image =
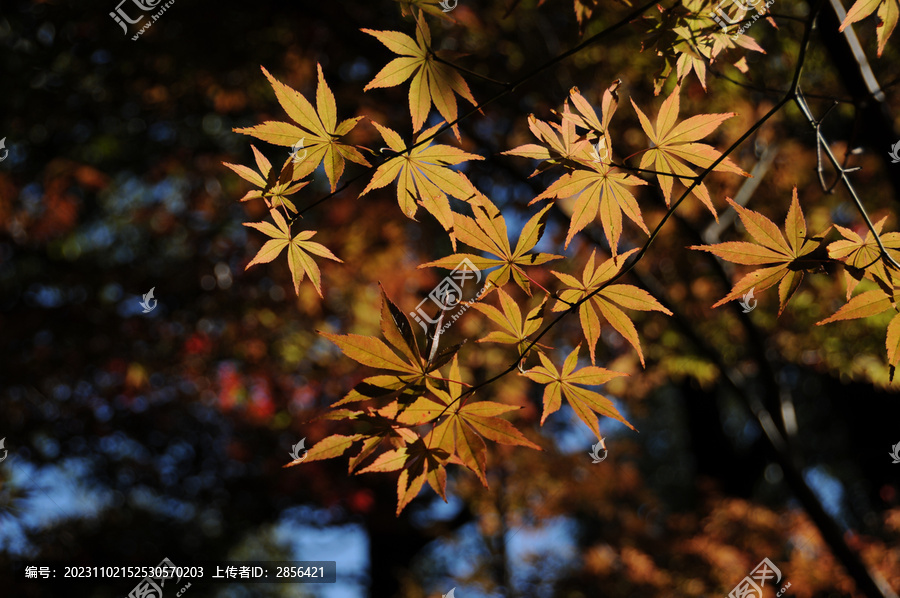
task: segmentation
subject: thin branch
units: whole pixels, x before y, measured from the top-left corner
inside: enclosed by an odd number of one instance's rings
[[[711,346],[689,325],[688,320],[675,305],[667,301],[665,289],[650,277],[650,281],[638,274],[638,279],[642,285],[652,290],[653,294],[673,312],[673,321],[704,356],[714,364],[721,374],[723,382],[734,394],[741,398],[744,405],[752,414],[755,421],[763,433],[761,438],[771,451],[775,461],[781,467],[786,484],[798,500],[822,536],[825,542],[857,584],[857,588],[873,598],[877,597],[898,598],[896,594],[878,572],[869,568],[859,553],[850,548],[845,539],[843,532],[823,507],[821,502],[804,478],[802,464],[791,450],[787,439],[777,427],[772,415],[758,398],[746,391],[747,385],[741,378],[740,373],[730,371],[720,354]]]
[[[619,21],[594,35],[567,51],[549,60],[534,70],[511,83],[506,84],[503,89],[487,100],[478,105],[453,121],[446,124],[430,136],[424,138],[410,147],[406,148],[403,153],[408,153],[454,127],[458,123],[481,111],[485,107],[500,99],[539,74],[613,33],[658,4],[657,0],[652,0],[646,4],[634,10]],[[303,214],[346,189],[353,182],[369,174],[388,160],[388,157],[369,167],[337,189],[303,209],[299,212],[298,216]]]
[[[837,101],[827,108],[825,113],[817,120],[815,124],[817,136],[816,143],[817,167],[817,172],[821,187],[824,193],[828,194],[832,194],[835,187],[840,181],[840,177],[837,177],[831,185],[826,185],[824,178],[824,169],[821,157],[821,149],[822,145],[820,137],[821,126],[825,119],[831,111],[837,105]],[[843,171],[843,167],[845,167],[849,152],[845,155],[845,162],[840,170]]]
[[[752,126],[717,159],[699,175],[697,179],[690,185],[666,213],[637,254],[629,258],[629,262],[614,276],[564,311],[538,334],[519,355],[517,359],[505,370],[467,390],[451,401],[438,416],[440,417],[456,402],[518,369],[521,361],[534,346],[558,323],[569,314],[576,313],[577,309],[611,284],[629,272],[644,255],[659,234],[662,228],[675,211],[694,189],[707,176],[732,152],[766,122],[786,104],[790,101],[791,97],[787,95],[781,100],[760,120]]]
[[[876,572],[870,571],[860,557],[849,549],[831,517],[826,514],[816,496],[811,492],[801,474],[802,464],[793,453],[785,433],[777,425],[775,419],[760,400],[746,391],[747,386],[726,364],[719,352],[698,335],[675,304],[670,301],[664,287],[649,274],[639,274],[635,269],[632,273],[640,286],[646,289],[673,313],[672,318],[674,323],[719,370],[725,383],[743,402],[764,434],[762,439],[773,452],[775,461],[781,465],[788,486],[794,493],[834,553],[841,556],[849,570],[854,570],[854,576],[862,585],[872,589],[871,582],[881,586],[887,596],[893,596]],[[748,316],[732,302],[731,307],[746,329],[755,357],[770,389],[777,393],[782,392],[766,355],[766,350],[756,328]],[[722,268],[722,263],[712,255],[704,252],[703,256],[709,260],[717,277],[725,284],[729,283],[730,278]],[[673,218],[702,244],[706,235],[701,235],[687,220],[675,214]],[[763,156],[757,167],[768,168],[777,150],[770,148]],[[594,245],[605,247],[604,238],[595,236],[587,229],[583,232]],[[552,214],[565,222],[568,217],[556,204]],[[506,167],[512,174],[520,175],[514,169]],[[520,174],[523,182],[530,182],[525,176]]]
[[[656,175],[669,176],[669,177],[687,180],[695,180],[698,175],[677,175],[671,172],[661,172],[653,170],[629,166],[625,164],[617,164],[613,162],[610,162],[610,166],[637,173],[643,173]]]
[[[777,13],[768,12],[766,15],[767,17],[771,17],[776,19],[791,20],[803,23],[807,20],[803,17],[792,16],[794,15],[788,15]]]
[[[500,81],[480,74],[443,59],[441,58],[429,47],[428,49],[429,53],[434,59],[436,61],[449,66],[459,71],[469,75],[500,86],[510,86],[509,82]]]
[[[844,184],[855,203],[857,208],[875,239],[883,257],[896,270],[900,271],[900,266],[887,251],[878,232],[875,228],[853,185],[847,176],[847,172],[841,166],[831,149],[828,142],[824,137],[818,127],[817,122],[803,96],[802,92],[798,88],[793,99],[816,132],[817,140],[825,150],[826,154],[834,167],[840,175],[840,179]]]
[[[807,52],[815,18],[818,13],[818,8],[810,16],[806,24],[790,92],[783,97],[771,109],[701,173],[682,194],[666,213],[655,228],[646,242],[641,248],[620,271],[609,280],[565,310],[539,333],[519,355],[515,362],[503,371],[462,393],[447,405],[438,417],[442,416],[455,402],[500,379],[515,370],[519,369],[519,364],[529,351],[558,323],[569,314],[575,313],[576,309],[614,282],[628,273],[645,254],[665,224],[675,211],[696,187],[722,162],[749,137],[794,98],[799,85],[799,81]]]

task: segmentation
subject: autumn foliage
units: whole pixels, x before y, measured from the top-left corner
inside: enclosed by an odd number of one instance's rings
[[[338,560],[337,594],[399,598],[455,596],[682,597],[727,596],[764,556],[779,566],[796,598],[892,595],[875,584],[900,589],[900,407],[896,369],[900,363],[900,85],[896,28],[900,0],[350,0],[296,3],[266,1],[195,10],[185,4],[132,42],[105,10],[85,11],[70,3],[26,3],[0,18],[6,108],[0,139],[0,321],[4,351],[0,393],[0,510],[0,578],[25,556],[106,566],[122,556],[136,563],[325,558]],[[121,579],[84,580],[97,596],[129,594]],[[25,581],[20,598],[81,594]],[[235,581],[227,591],[252,595],[264,590]]]
[[[599,441],[596,413],[632,427],[607,398],[591,389],[623,374],[592,365],[578,367],[578,345],[565,356],[540,341],[555,323],[546,321],[547,313],[577,314],[590,362],[597,363],[596,347],[607,325],[629,344],[644,367],[645,356],[634,317],[635,312],[673,313],[640,286],[618,282],[634,265],[659,231],[648,228],[636,192],[654,184],[671,214],[688,196],[700,201],[717,222],[720,208],[733,207],[752,240],[690,247],[743,266],[753,266],[713,308],[777,285],[780,316],[808,273],[822,271],[825,261],[843,264],[849,302],[820,324],[895,310],[900,274],[872,242],[883,221],[864,240],[851,230],[836,226],[845,239],[822,248],[832,227],[810,235],[796,187],[790,200],[783,233],[768,217],[727,197],[719,209],[707,184],[711,175],[750,177],[727,153],[704,141],[735,113],[681,114],[682,84],[692,72],[705,87],[707,61],[738,45],[760,52],[754,40],[743,33],[734,41],[711,20],[710,3],[695,0],[660,13],[646,40],[666,62],[655,92],[674,74],[677,83],[656,108],[629,101],[645,138],[644,148],[623,157],[615,116],[620,105],[621,80],[610,83],[596,104],[574,87],[552,121],[523,115],[535,140],[502,153],[538,162],[533,176],[552,170],[558,175],[531,203],[552,200],[569,221],[562,252],[588,227],[599,224],[608,258],[599,257],[595,248],[583,263],[551,251],[537,251],[551,204],[541,208],[514,232],[500,209],[465,176],[465,164],[485,158],[436,139],[451,130],[460,143],[458,97],[479,108],[453,52],[439,51],[426,15],[447,19],[431,2],[404,2],[404,12],[414,16],[409,32],[362,29],[398,56],[385,65],[362,91],[407,85],[413,139],[408,141],[396,130],[408,129],[410,123],[371,122],[387,147],[361,147],[340,141],[364,118],[338,119],[335,100],[319,65],[316,98],[309,100],[262,69],[290,122],[270,121],[235,131],[281,147],[295,147],[299,140],[307,153],[299,163],[292,156],[276,168],[254,147],[258,171],[232,163],[227,166],[256,187],[241,200],[263,200],[273,221],[246,224],[270,237],[247,267],[274,261],[285,249],[296,292],[306,274],[320,296],[324,294],[318,260],[342,261],[303,228],[302,214],[320,202],[298,211],[297,198],[320,163],[335,193],[349,161],[370,169],[357,175],[370,177],[359,198],[393,186],[401,213],[415,221],[421,206],[443,228],[455,250],[459,244],[468,248],[418,266],[451,270],[465,259],[486,274],[489,291],[472,305],[497,328],[475,341],[513,345],[512,368],[544,389],[541,425],[566,401]],[[520,407],[475,396],[487,382],[477,383],[459,365],[459,351],[478,351],[478,343],[445,344],[443,313],[421,339],[402,309],[382,292],[381,339],[366,335],[320,333],[361,365],[379,372],[362,380],[324,416],[356,431],[322,438],[310,451],[309,460],[335,458],[350,452],[350,472],[398,472],[398,514],[426,483],[445,497],[446,467],[456,464],[470,470],[485,485],[487,441],[539,449],[506,418]],[[896,21],[895,1],[856,2],[843,25],[857,21],[880,6],[879,53]],[[900,320],[896,316],[887,328],[887,357],[892,370],[900,358]],[[646,237],[644,248],[621,249],[629,223]],[[538,305],[518,302],[508,287],[518,286],[527,298],[539,293]],[[851,291],[864,278],[880,286],[851,298]],[[575,1],[580,22],[591,16],[592,4]],[[900,249],[895,232],[880,236],[887,249]],[[434,110],[444,119],[423,130]]]

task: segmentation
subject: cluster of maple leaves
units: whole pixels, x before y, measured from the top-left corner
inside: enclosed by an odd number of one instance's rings
[[[513,247],[502,211],[454,166],[483,157],[433,141],[442,132],[451,130],[459,140],[457,96],[479,107],[462,75],[451,65],[452,55],[433,50],[425,12],[433,13],[430,2],[405,2],[404,10],[420,9],[415,20],[415,38],[401,32],[363,30],[397,54],[364,89],[399,86],[409,80],[409,106],[415,140],[409,147],[395,130],[373,121],[390,154],[341,142],[363,117],[338,120],[335,99],[319,65],[315,104],[262,69],[291,122],[270,121],[237,131],[281,147],[296,147],[299,140],[307,154],[300,161],[289,156],[278,169],[253,146],[257,170],[233,163],[226,165],[255,187],[241,201],[264,200],[273,221],[246,223],[270,238],[247,266],[274,261],[285,248],[296,291],[306,275],[323,297],[321,274],[314,257],[342,261],[326,247],[311,240],[316,231],[296,230],[298,207],[290,197],[300,191],[321,164],[334,193],[348,160],[374,171],[361,196],[395,183],[399,209],[412,220],[422,206],[446,231],[456,252],[458,243],[471,248],[419,266],[452,269],[465,259],[487,274],[488,294],[496,297],[497,307],[485,301],[472,306],[499,327],[478,341],[514,345],[521,374],[544,387],[541,424],[561,407],[563,397],[599,440],[598,413],[631,426],[608,398],[590,389],[624,374],[596,366],[596,348],[604,322],[627,340],[645,365],[638,333],[628,311],[656,311],[671,315],[648,291],[615,281],[638,248],[619,253],[625,218],[649,236],[635,192],[653,176],[670,210],[676,179],[717,218],[710,191],[698,178],[699,170],[750,176],[712,146],[700,142],[734,114],[701,114],[679,121],[681,81],[691,70],[704,82],[706,64],[733,43],[711,20],[708,1],[688,0],[663,13],[653,44],[666,47],[662,82],[674,67],[679,83],[662,103],[654,123],[631,101],[648,143],[636,168],[627,163],[632,156],[617,159],[611,125],[619,103],[617,80],[604,91],[598,112],[576,87],[571,90],[555,123],[528,116],[528,125],[537,141],[503,153],[540,161],[535,174],[555,167],[565,172],[530,203],[554,199],[560,208],[571,211],[565,245],[598,219],[612,254],[604,261],[593,251],[579,276],[551,270],[559,284],[553,292],[535,283],[527,271],[563,257],[536,251],[550,203],[526,221]],[[399,472],[398,514],[426,483],[445,498],[448,464],[468,468],[486,485],[486,440],[541,450],[502,416],[518,407],[476,398],[475,387],[463,378],[457,355],[463,344],[441,348],[440,317],[420,342],[405,314],[383,292],[381,328],[385,340],[361,335],[322,333],[354,361],[382,372],[361,381],[323,418],[351,423],[356,434],[328,436],[311,447],[305,461],[338,457],[352,450],[349,472]],[[759,267],[741,278],[715,308],[754,289],[760,291],[778,285],[780,315],[808,271],[818,270],[827,258],[844,263],[848,303],[821,324],[897,309],[900,275],[888,268],[871,232],[864,240],[851,230],[836,227],[845,239],[821,248],[828,231],[809,236],[795,188],[783,233],[771,220],[728,199],[753,241],[691,247],[738,264]],[[556,367],[551,348],[536,342],[548,305],[551,311],[577,313],[592,365],[578,367],[580,344]],[[892,370],[900,359],[900,320],[896,316],[887,328],[887,352]],[[544,296],[523,315],[523,309],[504,289],[511,281],[531,297],[536,285]],[[900,232],[880,235],[892,254],[900,258]],[[433,106],[447,122],[422,131]],[[697,23],[714,33],[705,45],[693,40]],[[878,288],[850,297],[863,277],[875,282]],[[452,211],[449,197],[468,203],[472,216]],[[858,1],[847,18],[858,20],[872,2]],[[754,42],[738,39],[737,44],[762,51]],[[522,365],[536,353],[538,359],[528,371]],[[365,156],[383,156],[374,167]]]

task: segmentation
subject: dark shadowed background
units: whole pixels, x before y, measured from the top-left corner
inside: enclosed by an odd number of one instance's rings
[[[451,253],[447,235],[424,210],[414,223],[398,210],[393,185],[357,199],[368,177],[304,215],[303,225],[345,262],[322,264],[324,301],[306,280],[296,297],[284,259],[245,270],[264,238],[241,224],[266,217],[261,202],[238,202],[249,187],[221,162],[252,164],[251,142],[279,165],[288,152],[231,130],[286,118],[259,66],[308,97],[314,96],[318,62],[336,96],[339,117],[366,116],[348,140],[375,150],[384,145],[370,118],[411,137],[406,85],[363,92],[363,88],[394,55],[360,28],[413,32],[413,23],[392,0],[219,3],[178,0],[135,42],[109,17],[117,2],[9,1],[0,6],[0,135],[10,153],[0,164],[0,430],[8,455],[0,466],[0,596],[125,597],[138,579],[60,580],[63,565],[155,564],[251,560],[334,560],[337,584],[271,585],[192,583],[185,597],[376,597],[517,597],[551,598],[724,596],[765,557],[778,566],[794,597],[863,596],[785,477],[745,399],[761,400],[789,440],[797,468],[846,545],[873,573],[900,591],[900,466],[887,455],[900,438],[900,406],[884,362],[884,317],[816,327],[845,300],[838,274],[812,276],[780,319],[773,288],[747,316],[736,306],[708,309],[726,290],[710,257],[686,250],[713,220],[697,201],[686,202],[629,281],[645,285],[677,315],[636,317],[648,368],[616,332],[605,328],[597,362],[632,375],[606,390],[640,433],[603,418],[609,458],[591,463],[591,432],[565,407],[539,427],[541,388],[512,374],[488,391],[524,407],[515,422],[544,452],[499,445],[488,457],[490,490],[464,469],[451,468],[446,504],[427,487],[398,518],[395,474],[347,475],[346,457],[285,468],[292,445],[305,438],[307,447],[338,430],[333,421],[308,422],[368,374],[315,331],[378,333],[379,281],[395,302],[410,311],[441,277],[417,265]],[[462,148],[487,158],[463,169],[518,228],[535,209],[526,206],[553,178],[529,177],[532,163],[498,153],[532,141],[527,114],[550,119],[574,85],[595,102],[615,78],[623,79],[618,132],[623,156],[645,147],[629,98],[656,114],[653,77],[662,65],[652,51],[641,52],[642,27],[632,25],[547,70],[461,123]],[[450,22],[427,16],[436,45],[463,53],[459,64],[495,80],[512,81],[582,40],[570,0],[523,1],[506,17],[507,1],[460,0]],[[896,230],[898,164],[891,169],[882,140],[895,126],[900,100],[890,84],[881,115],[863,120],[853,66],[828,57],[837,43],[833,26],[813,36],[804,84],[819,115],[830,105],[829,96],[846,99],[822,127],[839,148],[862,147],[856,179],[874,219],[889,215],[888,229]],[[731,158],[763,180],[750,204],[781,224],[795,185],[813,230],[824,219],[855,228],[861,222],[843,190],[825,196],[817,186],[814,137],[799,112],[791,106],[735,151]],[[692,74],[683,82],[682,114],[737,112],[709,142],[723,150],[769,109],[790,81],[808,6],[779,1],[776,8],[799,19],[755,24],[752,32],[767,54],[746,52],[750,90],[710,73],[706,92]],[[599,225],[563,252],[566,220],[554,210],[540,248],[582,263],[600,240]],[[468,368],[481,381],[509,365],[512,353],[498,346],[480,345]],[[587,36],[615,23],[630,9],[617,2],[602,0],[585,28]],[[456,342],[482,338],[491,325],[473,311],[451,330]],[[738,192],[744,179],[717,175],[709,183],[718,207]],[[884,85],[896,77],[897,42],[871,67]],[[330,189],[321,169],[297,198],[305,205],[327,195]],[[24,565],[50,562],[58,568],[56,580],[25,580]],[[649,224],[666,211],[658,192],[639,196]],[[482,103],[501,89],[489,80],[466,76],[473,94]],[[556,340],[564,355],[579,341],[574,317]],[[743,396],[722,381],[716,358],[740,380]],[[856,27],[873,58],[874,21]],[[152,287],[159,306],[145,315],[139,302]],[[627,229],[626,250],[647,240],[635,227]],[[741,76],[725,61],[716,65],[728,77]],[[741,238],[729,224],[721,238]],[[350,163],[345,179],[364,172]]]

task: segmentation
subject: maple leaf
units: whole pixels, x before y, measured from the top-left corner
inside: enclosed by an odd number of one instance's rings
[[[893,307],[895,303],[895,299],[881,289],[874,289],[862,293],[854,297],[844,305],[833,315],[821,321],[816,323],[816,325],[822,325],[837,321],[863,318],[877,315]]]
[[[570,88],[570,97],[578,114],[574,114],[566,111],[562,116],[580,127],[596,133],[605,137],[605,145],[609,150],[610,158],[612,153],[611,149],[612,143],[608,130],[611,119],[618,107],[619,100],[617,90],[621,84],[621,80],[617,79],[604,91],[601,102],[601,114],[600,118],[588,101],[581,94],[577,87]]]
[[[542,312],[546,302],[546,298],[537,306],[530,311],[523,320],[521,310],[515,301],[502,289],[498,289],[498,296],[502,311],[491,305],[484,303],[473,304],[472,307],[486,316],[505,330],[501,331],[493,331],[477,342],[488,342],[506,344],[515,344],[519,355],[529,343],[528,337],[538,331],[543,321]],[[540,348],[549,348],[539,344],[534,345]]]
[[[900,291],[892,274],[892,294],[888,294],[881,288],[864,292],[852,298],[833,315],[815,324],[822,325],[837,321],[863,318],[877,315],[891,309],[897,310],[897,302],[900,297]],[[886,348],[890,373],[889,377],[892,382],[896,367],[900,360],[900,312],[892,317],[887,327],[886,340]]]
[[[382,408],[367,407],[363,410],[336,409],[312,419],[313,421],[322,419],[353,422],[359,430],[364,430],[366,434],[355,434],[351,436],[335,435],[322,440],[309,450],[305,460],[314,460],[334,458],[342,455],[358,441],[362,440],[362,448],[349,462],[348,473],[351,473],[376,450],[383,440],[389,439],[394,446],[407,446],[421,441],[421,437],[409,427],[431,419],[423,419],[419,422],[413,421],[418,413],[403,412],[406,407],[400,405],[399,401],[395,400]],[[441,413],[438,408],[431,418],[435,418]],[[408,407],[410,411],[419,401]]]
[[[446,473],[445,466],[452,456],[439,448],[426,447],[421,437],[409,427],[434,420],[442,413],[443,405],[430,401],[431,409],[426,413],[422,405],[425,399],[420,397],[412,403],[402,405],[396,399],[386,406],[376,409],[368,407],[363,411],[337,409],[316,419],[350,420],[361,426],[367,433],[350,436],[337,435],[327,438],[315,446],[317,454],[311,448],[307,460],[332,458],[342,455],[357,441],[363,440],[361,450],[349,460],[348,473],[353,473],[355,469],[372,455],[384,439],[390,439],[395,448],[379,455],[372,463],[357,473],[404,470],[398,482],[398,514],[408,502],[413,499],[421,488],[421,481],[426,479],[445,500]]]
[[[318,65],[318,82],[315,107],[300,93],[275,79],[266,69],[261,67],[264,74],[269,80],[279,102],[287,114],[297,125],[285,122],[269,121],[249,128],[233,129],[238,133],[249,135],[279,146],[293,147],[302,139],[308,155],[295,166],[297,179],[312,173],[322,162],[333,192],[344,170],[345,159],[366,166],[371,166],[355,146],[339,143],[337,139],[349,133],[362,117],[354,117],[338,123],[335,98],[325,80],[321,65]]]
[[[398,504],[396,512],[398,516],[409,502],[419,494],[426,480],[445,501],[446,472],[445,465],[448,458],[446,452],[439,448],[428,448],[421,438],[410,445],[387,451],[379,456],[373,463],[357,473],[401,471],[398,481]]]
[[[401,472],[398,482],[398,501],[397,514],[399,515],[408,503],[417,496],[426,480],[435,491],[446,503],[446,464],[450,457],[442,448],[427,447],[424,441],[419,439],[408,448],[410,459],[409,466]]]
[[[463,403],[460,399],[463,386],[457,357],[453,356],[445,390],[439,388],[430,380],[426,382],[430,395],[420,397],[407,407],[398,407],[397,401],[378,411],[392,424],[419,425],[443,418],[441,422],[436,424],[424,439],[417,436],[405,437],[398,441],[403,444],[382,454],[358,473],[401,471],[398,481],[398,515],[419,492],[426,481],[446,501],[446,466],[451,463],[472,469],[486,487],[485,469],[486,457],[485,438],[503,444],[524,446],[541,451],[540,447],[531,442],[508,421],[497,416],[520,408],[487,401]],[[335,441],[343,447],[348,441]],[[405,434],[415,434],[409,430],[405,430]]]
[[[658,55],[664,59],[664,65],[654,80],[654,95],[659,95],[669,77],[675,72],[677,85],[681,85],[690,72],[694,72],[703,89],[707,91],[706,82],[707,66],[715,61],[717,57],[725,51],[739,46],[749,50],[766,53],[753,38],[739,31],[742,20],[748,11],[738,3],[730,4],[738,10],[724,20],[716,14],[723,4],[707,0],[684,0],[667,9],[660,8],[661,18],[647,28],[648,36],[642,44],[642,51],[655,46]],[[733,65],[744,73],[748,71],[742,57]],[[720,23],[727,23],[726,29],[721,28]],[[765,11],[761,5],[758,10]]]
[[[413,424],[408,419],[403,417],[404,411],[409,405],[401,405],[400,401],[395,400],[381,408],[367,407],[364,411],[354,412],[348,417],[366,432],[361,451],[355,456],[350,459],[348,473],[351,473],[375,451],[384,439],[389,439],[392,445],[396,447],[408,446],[421,441],[420,436],[411,428]]]
[[[489,401],[465,402],[459,399],[462,393],[461,378],[457,358],[454,356],[449,375],[448,391],[432,388],[436,400],[432,401],[446,411],[446,417],[428,433],[424,440],[426,447],[441,449],[451,455],[450,461],[460,464],[474,472],[486,488],[488,486],[485,476],[486,450],[485,438],[501,444],[523,446],[540,450],[539,446],[530,441],[508,421],[496,416],[521,408]]]
[[[615,257],[622,230],[622,217],[623,213],[649,235],[649,231],[644,223],[640,209],[634,196],[628,188],[648,184],[641,179],[623,172],[619,172],[608,164],[601,162],[593,165],[588,171],[580,169],[564,175],[534,199],[531,203],[550,198],[562,199],[577,196],[573,209],[565,244],[566,249],[573,237],[591,223],[599,216],[607,239]]]
[[[484,270],[499,266],[487,276],[487,282],[491,284],[489,291],[503,286],[509,282],[511,276],[518,286],[531,296],[529,280],[522,266],[536,266],[563,257],[555,255],[541,253],[535,254],[529,253],[537,243],[542,235],[544,223],[542,219],[550,207],[546,207],[536,214],[525,224],[515,249],[511,249],[505,220],[496,205],[484,196],[479,194],[470,203],[473,209],[474,218],[454,213],[454,229],[461,242],[472,247],[498,257],[494,258],[465,253],[454,254],[439,260],[420,265],[419,268],[431,267],[456,268],[463,259],[469,259],[478,270]]]
[[[804,271],[819,267],[820,263],[813,254],[821,245],[830,227],[817,236],[808,237],[805,218],[800,207],[796,188],[794,188],[791,205],[785,223],[786,240],[776,225],[763,215],[743,207],[726,196],[726,201],[736,210],[745,228],[755,242],[729,242],[708,246],[691,246],[691,249],[707,251],[731,262],[744,265],[765,266],[748,274],[737,282],[729,294],[715,304],[714,308],[742,296],[751,289],[761,291],[779,283],[779,315],[783,312],[789,300],[801,283],[804,276]]]
[[[545,161],[529,176],[533,176],[553,166],[561,164],[574,166],[573,162],[589,160],[590,150],[590,142],[577,134],[575,127],[577,121],[569,109],[568,102],[565,102],[561,116],[562,120],[561,124],[546,122],[538,119],[531,113],[528,118],[529,128],[534,135],[544,145],[532,144],[526,144],[505,152],[501,154],[537,159]]]
[[[577,21],[579,25],[579,33],[582,34],[587,21],[589,20],[598,3],[598,0],[574,0],[574,8]]]
[[[337,409],[316,419],[348,420],[362,426],[366,434],[335,435],[322,440],[309,450],[306,460],[328,459],[343,455],[358,441],[362,441],[361,451],[349,460],[350,473],[373,454],[384,439],[391,439],[394,448],[383,453],[357,473],[401,471],[398,481],[398,515],[418,493],[426,480],[446,502],[446,465],[451,462],[470,467],[481,465],[476,471],[484,479],[484,455],[477,453],[477,442],[483,444],[482,436],[503,443],[540,448],[529,441],[507,421],[495,417],[518,407],[485,402],[453,407],[451,397],[458,398],[462,395],[462,383],[455,349],[424,362],[408,320],[382,290],[382,329],[386,339],[399,355],[378,339],[352,335],[321,334],[336,343],[345,354],[365,365],[391,370],[400,374],[367,378],[355,389],[357,397],[349,396],[335,405],[369,398],[364,387],[377,388],[382,397],[386,386],[398,391],[389,395],[402,397],[380,408],[368,407],[364,410]],[[462,438],[455,454],[445,450],[442,444],[428,444],[411,428],[433,421],[446,414],[446,420]],[[453,357],[448,380],[428,373],[449,361]],[[441,390],[445,384],[450,392]]]
[[[467,202],[475,192],[474,186],[464,174],[446,167],[470,160],[483,160],[484,158],[447,145],[433,145],[429,142],[409,151],[400,136],[389,128],[373,122],[388,145],[397,155],[378,167],[369,183],[359,197],[374,189],[381,188],[396,180],[398,204],[408,218],[414,220],[419,204],[432,214],[450,234],[455,246],[455,234],[453,230],[453,218],[447,195]],[[439,124],[419,134],[416,144],[431,136],[443,124]]]
[[[412,76],[409,95],[409,105],[413,123],[413,132],[419,131],[427,119],[432,103],[448,123],[457,120],[457,105],[455,93],[476,106],[476,102],[462,76],[452,66],[438,60],[451,57],[449,52],[431,50],[431,34],[422,12],[416,18],[416,40],[403,33],[394,31],[360,30],[373,36],[400,57],[387,64],[364,89],[393,87],[401,84]],[[454,132],[459,139],[458,126],[453,126]]]
[[[694,142],[712,133],[725,120],[734,117],[733,113],[696,115],[676,125],[680,109],[680,85],[663,103],[657,116],[655,128],[633,100],[630,100],[640,120],[642,128],[650,139],[651,146],[642,156],[640,168],[656,171],[658,180],[668,207],[670,205],[674,178],[678,178],[688,188],[693,180],[683,177],[693,177],[697,174],[683,162],[686,161],[705,169],[712,165],[722,154],[709,145]],[[692,194],[702,201],[717,220],[717,215],[707,188],[703,182],[692,189]],[[714,170],[734,173],[744,176],[751,176],[727,158],[716,166]]]
[[[572,172],[564,175],[530,203],[549,198],[563,199],[576,196],[565,245],[566,249],[575,234],[582,230],[599,216],[615,256],[622,229],[622,216],[623,212],[649,235],[638,205],[628,186],[647,185],[645,181],[631,175],[614,171],[611,165],[611,141],[608,130],[610,121],[618,106],[617,89],[621,82],[617,80],[603,93],[601,118],[574,86],[569,93],[578,114],[572,113],[565,102],[561,125],[545,123],[529,116],[529,125],[534,133],[546,146],[529,144],[510,150],[507,154],[546,160],[548,165],[560,163],[576,169]],[[588,138],[581,138],[575,131],[576,126],[589,130]],[[597,146],[603,150],[602,156],[597,149],[592,150],[589,139],[598,139]],[[553,128],[561,132],[558,137]]]
[[[409,319],[387,296],[382,289],[382,308],[381,327],[385,338],[391,346],[376,338],[354,334],[340,335],[323,332],[318,332],[339,346],[345,355],[363,365],[391,371],[393,373],[374,376],[365,379],[333,406],[378,398],[395,398],[402,395],[407,403],[424,393],[426,378],[440,378],[434,371],[449,361],[463,343],[457,344],[438,353],[436,344],[439,337],[434,330],[436,325],[432,325],[424,351],[420,349]]]
[[[900,18],[900,0],[857,0],[847,13],[839,29],[841,33],[846,27],[867,17],[877,10],[879,21],[877,28],[877,35],[878,45],[877,56],[881,56],[888,40],[895,28]]]
[[[364,438],[362,434],[356,434],[351,436],[337,435],[333,435],[325,438],[314,445],[308,450],[305,458],[301,460],[296,460],[283,466],[285,468],[294,466],[304,462],[328,459],[338,457],[342,455],[356,442]]]
[[[834,225],[844,238],[828,245],[828,257],[842,261],[845,265],[844,276],[847,287],[847,301],[851,296],[852,292],[863,277],[874,281],[888,291],[893,287],[886,269],[888,262],[884,257],[871,230],[868,230],[864,241],[858,234],[851,230],[838,225]],[[881,230],[887,217],[880,220],[873,225],[883,244],[888,253],[896,260],[900,260],[900,233],[894,232],[882,234]]]
[[[245,269],[257,264],[272,262],[287,246],[288,250],[288,263],[292,276],[295,291],[299,296],[299,286],[306,273],[313,283],[318,294],[322,297],[320,270],[310,255],[311,254],[343,263],[329,249],[318,243],[309,240],[315,235],[317,231],[301,231],[295,236],[291,237],[291,227],[277,209],[273,208],[269,211],[276,225],[267,222],[244,223],[245,226],[251,227],[271,237],[263,246]]]
[[[561,124],[544,122],[529,114],[528,120],[530,130],[544,145],[526,144],[505,152],[503,154],[543,160],[531,176],[559,164],[572,168],[577,168],[585,165],[591,168],[596,161],[611,162],[612,144],[608,129],[609,123],[618,105],[617,89],[622,81],[616,80],[604,93],[602,101],[602,118],[597,116],[594,110],[575,86],[570,91],[570,96],[579,114],[570,112],[568,101],[564,102],[562,113],[556,113],[561,119]],[[577,126],[588,130],[587,137],[581,137],[576,131]],[[592,144],[596,138],[603,155],[598,155]]]
[[[537,353],[543,365],[527,370],[524,375],[535,382],[545,385],[543,397],[543,410],[541,424],[542,426],[549,415],[557,411],[561,405],[561,400],[564,396],[578,417],[593,431],[597,438],[601,439],[596,413],[618,420],[633,430],[635,429],[619,412],[607,397],[582,387],[587,386],[597,386],[605,383],[614,378],[629,375],[594,366],[589,366],[576,370],[580,344],[566,358],[561,371],[556,368],[550,359],[542,353]]]
[[[242,202],[254,199],[263,199],[270,208],[284,206],[292,212],[297,213],[297,207],[286,197],[295,193],[307,185],[308,181],[296,182],[296,174],[290,161],[282,171],[273,170],[268,159],[251,144],[252,149],[259,172],[253,170],[246,166],[228,163],[222,163],[245,180],[259,187],[259,189],[250,191],[241,198]]]
[[[636,349],[643,367],[644,360],[637,331],[632,321],[621,308],[643,311],[659,311],[671,316],[671,312],[663,306],[647,292],[633,285],[619,284],[612,284],[605,287],[579,306],[580,322],[588,345],[592,363],[595,363],[595,346],[600,337],[600,315]],[[630,255],[639,250],[635,248],[617,257],[613,257],[595,268],[596,251],[593,251],[585,266],[581,281],[570,275],[552,271],[555,276],[569,288],[561,292],[559,296],[560,301],[553,307],[553,311],[562,311],[594,292],[619,273]]]

